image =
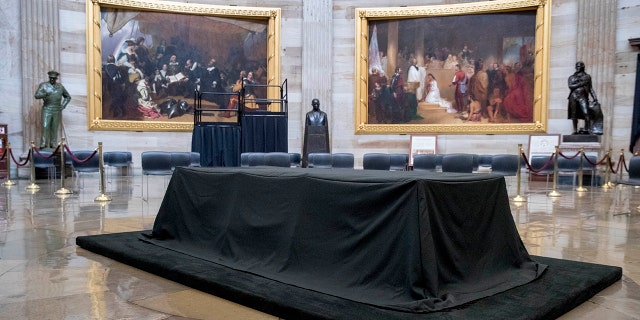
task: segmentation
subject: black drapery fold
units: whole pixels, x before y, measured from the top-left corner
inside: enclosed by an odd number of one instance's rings
[[[457,306],[531,282],[541,276],[546,266],[531,259],[518,234],[511,214],[504,178],[488,174],[469,174],[274,168],[180,168],[174,173],[156,218],[151,238],[140,237],[153,244],[266,278],[339,297],[385,308],[410,312],[428,312]]]
[[[267,113],[263,114],[244,114],[241,119],[242,133],[242,152],[288,152],[288,120],[285,114]]]
[[[639,149],[636,145],[640,140],[640,53],[637,56],[637,63],[636,76],[634,98],[634,105],[632,117],[632,121],[630,141],[629,151],[633,154],[635,149]]]
[[[192,134],[192,142],[191,151],[200,153],[201,161],[201,166],[212,167],[217,167],[221,166],[225,167],[240,166],[240,145],[241,141],[240,137],[241,131],[239,126],[233,125],[210,125],[208,126],[194,126]]]

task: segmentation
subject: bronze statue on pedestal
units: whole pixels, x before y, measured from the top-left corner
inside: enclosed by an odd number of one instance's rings
[[[603,135],[603,114],[595,92],[593,89],[590,75],[585,72],[585,65],[581,60],[575,64],[576,72],[568,78],[568,85],[570,92],[568,99],[568,118],[573,120],[573,134],[582,134]],[[584,120],[585,124],[584,128],[578,128],[578,119]],[[588,99],[592,97],[592,102]]]
[[[69,94],[62,84],[57,83],[59,73],[56,71],[48,71],[49,81],[41,82],[34,95],[35,99],[43,99],[42,118],[42,132],[40,146],[41,149],[56,149],[58,140],[58,132],[62,116],[62,110],[65,109],[71,98]]]

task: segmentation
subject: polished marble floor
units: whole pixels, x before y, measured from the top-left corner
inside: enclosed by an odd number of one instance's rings
[[[60,180],[37,180],[39,188],[36,192],[25,189],[30,185],[30,180],[14,180],[17,184],[11,187],[0,187],[0,319],[263,319],[276,318],[133,268],[79,248],[75,244],[75,237],[84,235],[142,230],[151,228],[169,178],[150,177],[147,197],[147,180],[138,175],[129,177],[113,175],[106,179],[104,193],[112,198],[109,202],[96,202],[95,198],[101,194],[99,176],[95,174],[65,179],[64,187],[74,192],[65,197],[54,194],[63,187]],[[589,187],[587,192],[576,192],[571,185],[556,185],[557,197],[548,196],[555,186],[545,181],[531,181],[523,176],[519,194],[526,198],[525,202],[511,202],[512,213],[523,241],[531,254],[619,266],[623,268],[623,278],[588,301],[565,315],[560,319],[640,319],[640,189],[626,186],[613,188]],[[516,177],[507,177],[507,184],[511,197],[518,195]]]

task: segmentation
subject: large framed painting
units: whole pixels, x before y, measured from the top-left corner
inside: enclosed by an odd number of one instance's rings
[[[263,86],[265,92],[255,92],[263,98],[276,98],[280,92],[270,90],[280,85],[280,26],[281,12],[279,8],[266,8],[210,5],[164,1],[136,0],[87,0],[87,38],[88,126],[90,130],[171,131],[191,131],[193,127],[193,109],[195,102],[195,92],[220,92],[224,94],[213,94],[205,101],[215,109],[227,109],[230,95],[223,92],[232,92],[239,79],[253,77],[253,83]],[[217,112],[211,122],[226,122],[232,112]]]
[[[547,126],[550,13],[551,0],[498,0],[460,4],[408,7],[356,8],[355,49],[355,134],[502,134],[545,133]]]

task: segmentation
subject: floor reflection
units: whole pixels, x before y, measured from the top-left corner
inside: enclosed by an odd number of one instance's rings
[[[119,176],[111,173],[106,180],[104,192],[113,199],[108,202],[93,201],[101,193],[98,175],[86,175],[80,179],[65,179],[65,186],[74,192],[63,197],[54,193],[62,186],[59,180],[37,182],[40,190],[28,191],[29,180],[15,180],[16,186],[0,187],[0,306],[0,319],[168,319],[277,319],[270,316],[192,289],[75,247],[75,238],[81,235],[146,230],[151,228],[166,186],[165,177],[150,177],[148,198],[142,199],[141,176]],[[561,319],[640,319],[640,189],[627,186],[613,188],[589,187],[587,192],[577,192],[569,185],[555,186],[560,197],[549,197],[554,185],[545,181],[527,181],[526,175],[522,180],[520,195],[527,199],[523,202],[511,201],[512,214],[523,241],[531,254],[543,256],[619,266],[623,268],[623,280],[611,286],[566,315]],[[512,179],[507,182],[511,199],[517,195],[517,182]]]

